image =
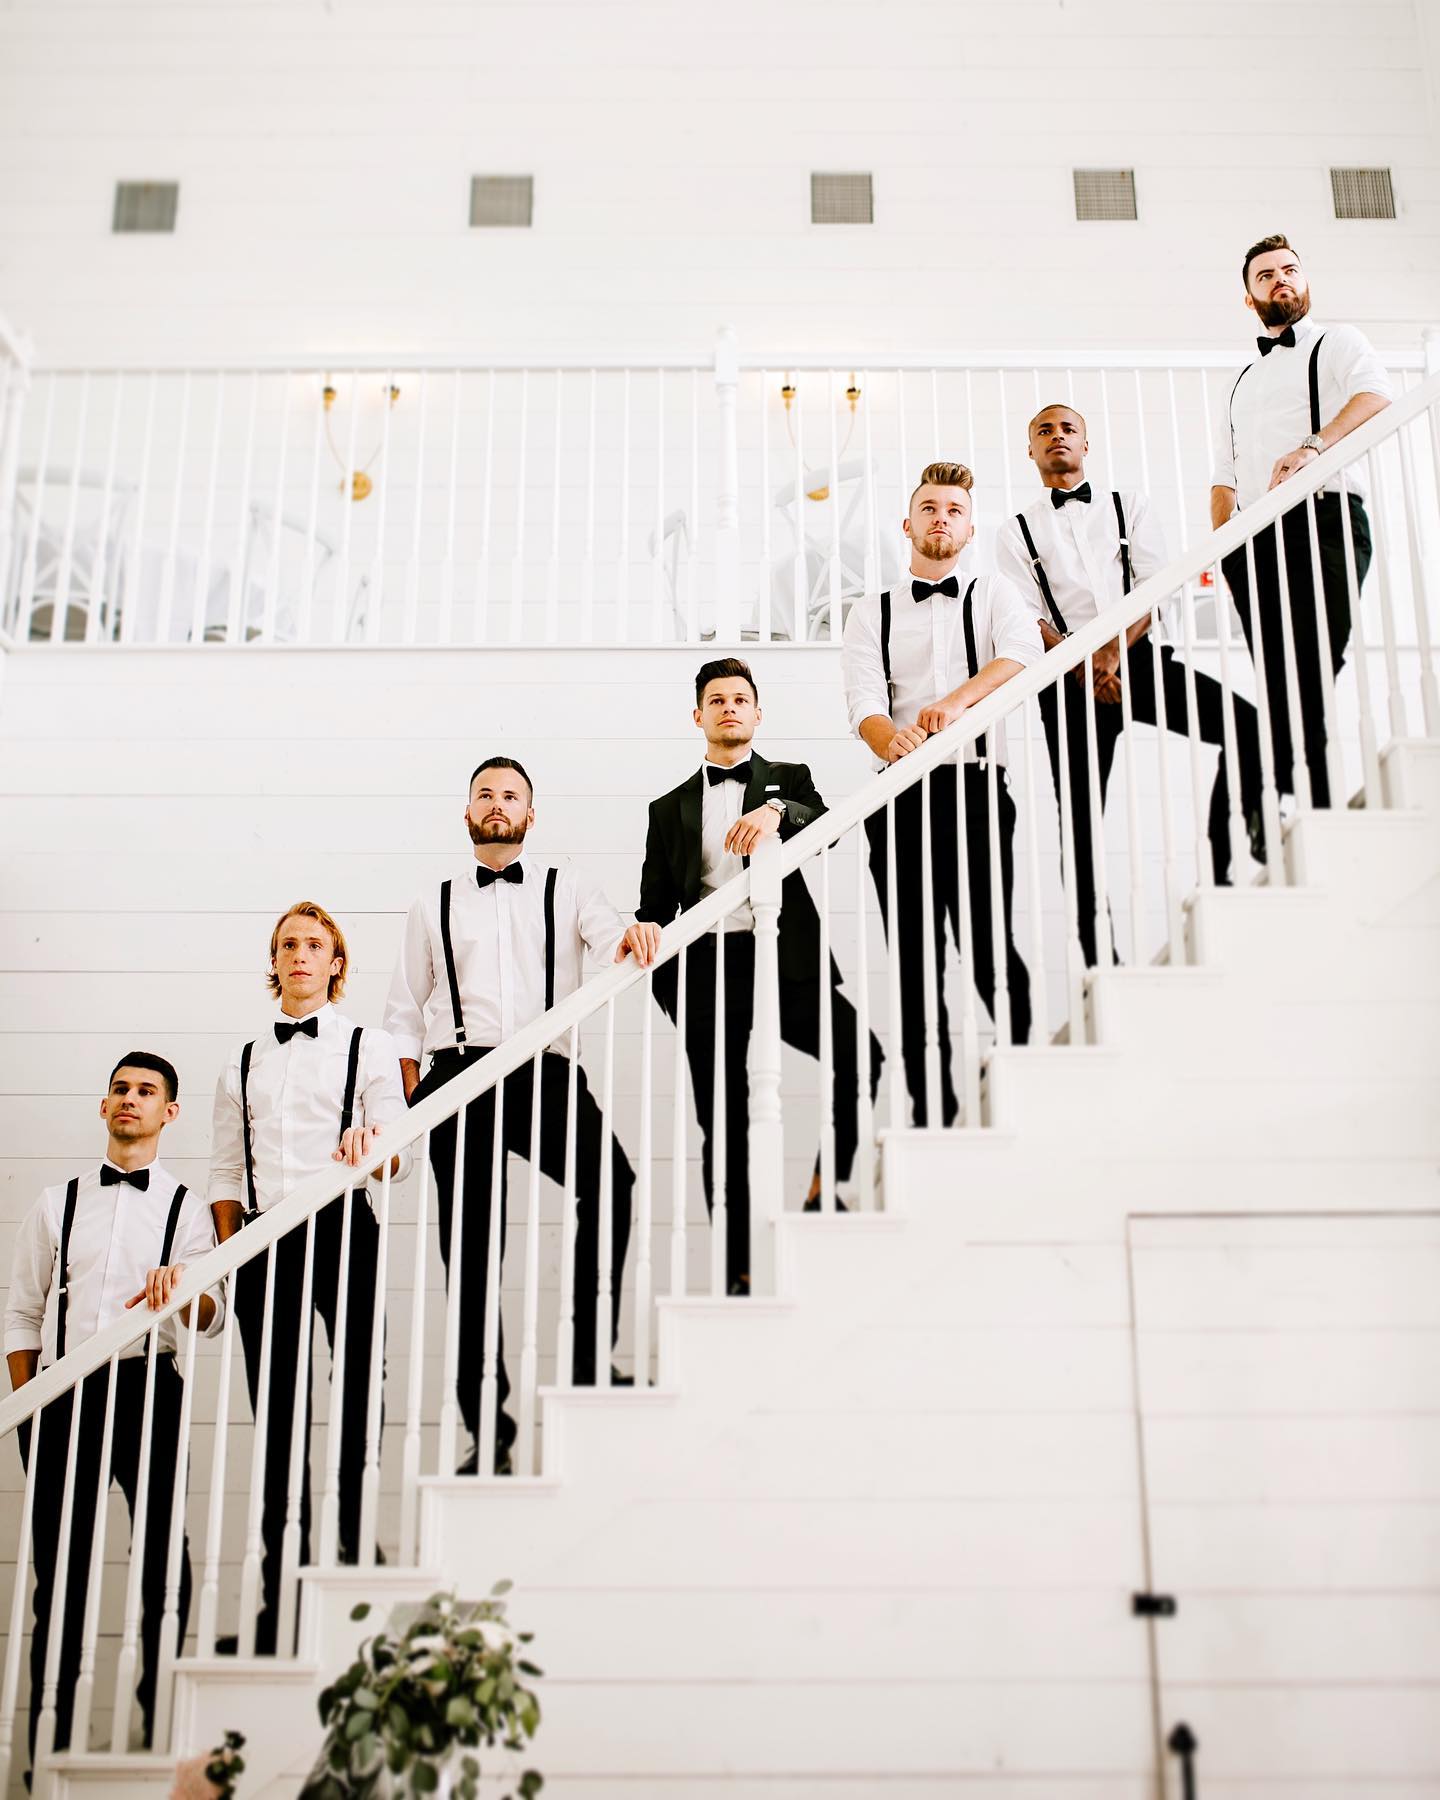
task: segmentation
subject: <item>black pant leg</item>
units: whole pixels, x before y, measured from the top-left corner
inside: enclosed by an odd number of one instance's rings
[[[1071,802],[1071,820],[1075,867],[1069,875],[1076,901],[1078,934],[1087,967],[1097,963],[1095,858],[1097,829],[1103,855],[1103,824],[1092,823],[1089,759],[1090,710],[1082,684],[1066,674],[1064,696],[1064,733]],[[1123,719],[1120,704],[1095,701],[1093,712],[1096,754],[1102,809]],[[1055,688],[1042,689],[1039,700],[1061,825],[1063,869],[1063,826],[1060,724]]]
[[[721,1036],[724,1053],[726,1273],[728,1289],[744,1291],[750,1278],[750,1235],[748,1042],[753,1018],[754,938],[750,932],[723,934],[725,961],[724,1021]],[[712,934],[692,945],[687,955],[686,1049],[697,1115],[702,1134],[702,1175],[707,1206],[713,1216],[715,1143],[714,1117],[715,1049],[715,940]]]
[[[974,980],[993,1020],[995,1015],[996,973],[993,926],[988,771],[968,764],[963,772],[966,784],[967,866]],[[1016,810],[1002,771],[997,773],[996,792],[1006,972],[1012,1042],[1028,1043],[1032,1021],[1029,971],[1015,943],[1013,931],[1014,837]]]
[[[332,1353],[332,1404],[341,1406],[339,1461],[339,1548],[342,1560],[351,1561],[358,1557],[364,1477],[379,1247],[379,1224],[363,1189],[350,1195],[351,1224],[348,1267],[341,1270],[345,1199],[339,1197],[318,1213],[314,1279],[314,1303],[323,1320]],[[337,1399],[333,1356],[338,1318],[338,1300],[342,1278],[347,1292],[344,1376]],[[380,1424],[383,1431],[383,1347],[382,1343],[382,1404]]]
[[[906,789],[894,802],[896,879],[897,891],[892,908],[887,875],[887,815],[883,809],[865,821],[871,871],[888,939],[897,945],[901,1009],[899,1037],[914,1126],[925,1127],[928,1117],[925,1083],[925,1049],[923,848],[921,786]],[[931,775],[933,937],[935,958],[942,1122],[951,1125],[959,1112],[954,1088],[945,984],[946,917],[956,878],[954,774],[952,769],[940,769]]]
[[[594,1385],[597,1368],[597,1317],[599,1305],[599,1236],[601,1175],[606,1147],[601,1109],[589,1087],[583,1068],[576,1067],[575,1157],[576,1211],[574,1268],[572,1381],[577,1385]],[[610,1282],[610,1348],[618,1336],[621,1291],[632,1220],[634,1171],[615,1131],[612,1117],[609,1148],[611,1189]],[[565,1177],[569,1058],[549,1053],[542,1059],[540,1153],[542,1173],[562,1185]],[[528,1112],[523,1122],[524,1144],[514,1146],[528,1158],[530,1151],[530,1120]]]
[[[308,1353],[305,1358],[306,1376],[301,1394],[300,1367],[302,1352],[309,1346],[313,1315],[301,1315],[306,1231],[304,1226],[287,1233],[274,1244],[275,1282],[270,1335],[270,1365],[266,1399],[265,1464],[263,1475],[261,1609],[256,1626],[256,1654],[272,1654],[276,1648],[284,1534],[289,1503],[291,1450],[297,1400],[304,1404],[306,1416],[301,1448],[300,1495],[301,1564],[307,1560],[309,1548],[309,1488],[308,1451],[311,1397]],[[261,1414],[260,1386],[269,1260],[264,1254],[238,1268],[235,1286],[236,1322],[241,1334],[247,1385],[254,1418]]]
[[[148,1463],[148,1495],[143,1547],[132,1542],[131,1555],[142,1554],[140,1643],[141,1662],[137,1693],[143,1715],[145,1744],[151,1746],[162,1641],[175,1473],[184,1449],[179,1438],[184,1385],[172,1355],[157,1358]],[[112,1471],[126,1497],[133,1522],[137,1499],[145,1382],[144,1359],[125,1359],[120,1368],[121,1381],[131,1388],[123,1409],[117,1409],[117,1428],[112,1456]],[[177,1655],[184,1643],[192,1595],[191,1563],[182,1510],[177,1615],[174,1643]],[[122,1434],[118,1428],[121,1413],[134,1427]],[[183,1478],[188,1488],[188,1468]]]
[[[79,1673],[90,1553],[96,1524],[95,1501],[100,1468],[108,1374],[104,1369],[88,1377],[81,1387],[80,1422],[70,1528],[63,1549],[66,1577],[52,1744],[57,1751],[70,1746],[75,1688]],[[41,1411],[31,1526],[34,1574],[33,1625],[30,1649],[29,1746],[32,1763],[43,1698],[51,1630],[56,1628],[54,1597],[56,1575],[62,1561],[61,1522],[74,1401],[68,1392],[47,1404]],[[32,1436],[29,1424],[20,1427],[19,1437],[22,1460],[28,1472],[32,1453]]]
[[[478,1435],[483,1362],[495,1107],[493,1088],[472,1101],[465,1113],[465,1161],[461,1175],[462,1215],[459,1271],[452,1268],[452,1208],[456,1153],[456,1120],[448,1119],[430,1133],[430,1156],[435,1179],[440,1245],[448,1284],[457,1277],[461,1284],[457,1381],[457,1398],[461,1416],[472,1435]],[[497,1446],[503,1450],[513,1443],[517,1427],[505,1409],[510,1389],[504,1357],[502,1316],[498,1341],[498,1381]],[[433,1067],[411,1097],[412,1106],[459,1071],[462,1058]],[[501,1159],[500,1227],[502,1250],[506,1225],[505,1164]],[[507,1081],[506,1107],[512,1104]]]

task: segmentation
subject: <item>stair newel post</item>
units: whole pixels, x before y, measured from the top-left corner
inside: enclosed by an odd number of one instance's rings
[[[0,1792],[8,1793],[13,1754],[24,1624],[29,1585],[26,1575],[30,1560],[42,1414],[37,1411],[29,1425],[29,1452],[24,1461],[24,1482],[7,1631],[3,1675],[0,1679]],[[22,1444],[27,1427],[23,1424],[20,1429]]]
[[[717,334],[714,369],[719,436],[719,475],[716,499],[715,570],[715,638],[718,643],[740,642],[740,566],[738,408],[739,368],[738,345],[734,328],[724,327]],[[692,546],[700,523],[696,518],[689,522]]]
[[[779,865],[781,850],[778,835],[760,844],[750,861],[751,898],[755,938],[753,1020],[749,1048],[750,1116],[749,1155],[750,1165],[752,1291],[775,1291],[774,1224],[782,1214],[784,1145],[781,1100],[781,1041],[778,952],[782,881]]]

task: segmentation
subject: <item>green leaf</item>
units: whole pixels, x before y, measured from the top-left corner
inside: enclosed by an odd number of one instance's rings
[[[461,1728],[472,1726],[476,1723],[477,1715],[474,1705],[462,1695],[450,1698],[445,1711],[445,1721],[448,1725]]]
[[[519,1671],[532,1676],[543,1676],[543,1670],[528,1660],[521,1660],[517,1664]]]
[[[513,1580],[506,1578],[496,1582],[491,1589],[491,1596],[498,1597],[511,1592],[514,1585]]]
[[[371,1712],[378,1712],[380,1705],[379,1699],[371,1687],[363,1686],[358,1688],[352,1698],[355,1705]]]
[[[358,1622],[367,1618],[372,1610],[369,1602],[359,1602],[352,1610],[350,1615],[351,1621]]]
[[[479,1778],[480,1772],[480,1764],[474,1756],[466,1755],[461,1760],[460,1766],[463,1774],[473,1779]]]
[[[410,1719],[404,1708],[398,1702],[392,1701],[387,1709],[387,1718],[391,1734],[402,1741],[410,1736]]]
[[[522,1800],[534,1800],[535,1796],[539,1794],[543,1787],[543,1776],[536,1770],[527,1770],[522,1774],[519,1784],[519,1793]]]
[[[438,1773],[432,1764],[422,1760],[416,1762],[411,1772],[411,1788],[414,1793],[432,1793],[438,1790],[439,1778]]]
[[[346,1723],[344,1735],[347,1741],[353,1742],[372,1729],[374,1718],[373,1712],[362,1709],[351,1713]]]
[[[538,1729],[539,1721],[539,1707],[533,1696],[528,1698],[525,1704],[520,1708],[519,1715],[521,1724],[527,1736],[533,1737]]]

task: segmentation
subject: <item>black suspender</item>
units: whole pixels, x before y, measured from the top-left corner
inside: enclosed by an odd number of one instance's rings
[[[346,1083],[340,1121],[340,1135],[341,1139],[353,1124],[363,1027],[356,1026],[352,1032],[349,1049]]]
[[[972,679],[977,675],[979,667],[973,617],[973,596],[977,578],[972,578],[963,598],[963,623],[968,673]],[[982,733],[976,741],[976,754],[979,762],[982,766],[986,759],[986,737]]]
[[[466,1048],[466,1038],[451,931],[450,920],[452,882],[448,879],[442,883],[440,894],[440,926],[453,1018],[455,1045],[463,1054]]]
[[[556,934],[555,929],[555,899],[558,871],[553,867],[547,870],[544,901],[545,935],[545,1011],[550,1011],[554,1004]]]
[[[58,1269],[60,1280],[57,1290],[56,1361],[62,1359],[66,1353],[70,1247],[78,1200],[79,1177],[74,1177],[67,1184],[61,1234]],[[177,1185],[169,1208],[158,1267],[169,1266],[180,1216],[188,1188],[183,1183]]]
[[[895,695],[890,656],[891,600],[890,592],[886,589],[880,597],[881,637],[881,656],[887,692],[887,700],[892,718]]]
[[[57,1291],[56,1361],[65,1356],[70,1250],[70,1243],[77,1205],[79,1178],[71,1178],[67,1186],[60,1244],[58,1269],[60,1281]]]
[[[440,927],[453,1020],[456,1047],[463,1054],[467,1047],[457,969],[450,923],[452,882],[447,879],[440,888]],[[546,871],[544,894],[545,948],[545,1011],[550,1011],[554,1004],[556,943],[555,898],[559,871],[553,867]]]
[[[1112,497],[1118,527],[1119,545],[1122,568],[1123,593],[1128,596],[1132,587],[1132,571],[1130,549],[1122,500],[1119,491],[1114,491]]]
[[[254,1045],[252,1040],[243,1046],[240,1061],[240,1106],[241,1110],[245,1174],[248,1205],[246,1215],[247,1223],[258,1217],[258,1204],[254,1168],[253,1146],[248,1101],[248,1081]]]
[[[248,1093],[248,1081],[254,1047],[252,1040],[243,1046],[240,1059],[240,1102],[246,1184],[248,1203],[245,1219],[247,1224],[259,1216]],[[343,1137],[353,1124],[364,1027],[356,1026],[352,1031],[349,1046],[346,1080],[340,1118],[339,1137]]]
[[[1321,420],[1319,397],[1319,353],[1326,334],[1322,332],[1317,337],[1310,354],[1307,372],[1311,434],[1320,434]],[[1237,454],[1237,448],[1233,416],[1233,399],[1241,380],[1256,365],[1252,363],[1242,368],[1233,385],[1227,408],[1232,444],[1232,466]]]
[[[1319,434],[1321,427],[1319,396],[1319,374],[1318,363],[1320,348],[1326,334],[1321,333],[1317,338],[1312,350],[1308,366],[1308,386],[1310,410],[1310,428],[1312,434]]]
[[[1068,627],[1054,599],[1043,564],[1040,558],[1028,523],[1023,513],[1018,513],[1016,517],[1029,557],[1034,575],[1056,630],[1062,636],[1068,635]]]

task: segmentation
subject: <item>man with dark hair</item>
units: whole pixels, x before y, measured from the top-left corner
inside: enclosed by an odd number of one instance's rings
[[[220,1242],[260,1216],[308,1177],[339,1165],[368,1170],[384,1130],[406,1113],[396,1048],[383,1030],[362,1028],[339,1010],[350,963],[341,926],[320,903],[302,899],[280,914],[271,933],[266,985],[279,1004],[279,1015],[261,1036],[233,1050],[217,1084],[213,1116],[209,1197]],[[295,1570],[311,1560],[310,1377],[314,1317],[321,1318],[334,1356],[341,1294],[345,1295],[344,1367],[332,1390],[341,1415],[337,1507],[338,1557],[345,1564],[368,1560],[369,1545],[362,1545],[362,1497],[368,1448],[379,1458],[379,1435],[367,1446],[377,1293],[379,1224],[361,1174],[356,1187],[277,1240],[274,1251],[274,1294],[268,1298],[270,1257],[255,1257],[237,1270],[234,1293],[252,1413],[267,1422],[263,1487],[261,1609],[255,1624],[255,1654],[290,1650],[279,1642],[295,1409],[303,1403],[306,1421],[301,1441]],[[412,1158],[407,1150],[390,1161],[394,1178],[407,1174]],[[240,1648],[239,1635],[216,1641],[222,1655]],[[269,1380],[261,1406],[269,1318]],[[305,1306],[307,1241],[311,1244],[308,1310]],[[349,1209],[348,1263],[341,1267]]]
[[[1297,254],[1281,233],[1252,244],[1241,265],[1245,304],[1264,328],[1256,343],[1260,353],[1227,388],[1216,430],[1211,516],[1215,528],[1297,472],[1387,406],[1394,395],[1390,379],[1367,339],[1352,325],[1317,326],[1310,318],[1310,291]],[[1271,526],[1254,538],[1254,594],[1244,549],[1225,557],[1222,566],[1253,656],[1257,607],[1276,781],[1279,791],[1294,793],[1295,736],[1299,732],[1314,805],[1331,804],[1324,718],[1324,684],[1342,665],[1352,626],[1342,504],[1348,508],[1357,596],[1372,558],[1363,469],[1358,463],[1345,470],[1343,503],[1339,481],[1317,493],[1314,507],[1325,623],[1323,641],[1317,618],[1307,506],[1302,501],[1281,516],[1282,543]],[[1283,620],[1289,620],[1298,678],[1300,721],[1291,720],[1286,679]],[[1282,546],[1286,579],[1279,573]]]
[[[768,761],[753,750],[753,735],[763,716],[750,666],[735,657],[706,662],[697,672],[694,720],[707,742],[700,769],[651,804],[637,918],[653,956],[662,926],[740,873],[749,854],[768,837],[791,837],[826,809],[805,764]],[[724,947],[725,1266],[730,1293],[748,1292],[750,1272],[749,1103],[747,1054],[754,1010],[754,917],[748,902],[731,914],[718,934],[707,934],[691,945],[686,958],[686,1049],[703,1143],[702,1168],[707,1206],[714,1210],[717,935]],[[840,975],[834,960],[821,972],[819,919],[804,879],[797,872],[784,883],[779,929],[780,1017],[782,1040],[811,1055],[819,1055],[822,1007],[831,1005],[835,1179],[848,1183],[858,1142],[858,1034],[855,1010],[839,991]],[[678,975],[673,959],[656,972],[655,997],[672,1021],[677,1017]],[[878,1084],[881,1050],[872,1034],[869,1078],[872,1097]],[[819,1163],[805,1206],[817,1210],[820,1200]]]
[[[996,540],[996,567],[1028,595],[1047,649],[1121,600],[1167,561],[1163,531],[1146,495],[1132,490],[1093,494],[1083,464],[1089,449],[1085,419],[1070,405],[1058,402],[1040,410],[1028,424],[1029,454],[1045,490],[1040,498],[1001,527]],[[1084,702],[1084,664],[1074,669],[1063,718],[1075,862],[1074,877],[1080,939],[1087,964],[1094,966],[1097,946],[1093,832],[1100,826],[1091,816],[1088,745],[1092,717],[1102,810],[1124,717],[1120,682],[1127,680],[1131,716],[1137,723],[1158,724],[1155,666],[1148,614],[1127,629],[1124,656],[1118,638],[1092,655],[1094,715]],[[1245,814],[1259,813],[1258,739],[1254,709],[1238,696],[1233,703]],[[1231,860],[1228,793],[1223,758],[1210,795],[1208,829],[1215,880],[1227,883]],[[1160,644],[1161,695],[1169,731],[1188,732],[1187,672],[1169,643]],[[1219,683],[1199,670],[1193,676],[1201,740],[1224,748],[1223,696]],[[1039,702],[1058,803],[1062,792],[1061,731],[1056,689],[1041,690]]]
[[[386,1007],[384,1021],[398,1048],[406,1097],[412,1105],[456,1077],[473,1059],[501,1045],[579,987],[586,955],[607,963],[648,951],[635,927],[627,928],[598,885],[570,867],[550,867],[525,852],[525,840],[535,821],[533,786],[524,768],[509,756],[490,756],[475,767],[463,817],[474,854],[446,880],[411,904]],[[463,1208],[459,1270],[451,1266],[452,1209],[455,1193],[456,1125],[449,1119],[429,1136],[446,1281],[462,1282],[457,1392],[461,1416],[478,1442],[458,1472],[478,1473],[496,1102],[493,1087],[467,1107],[460,1201]],[[574,1167],[577,1200],[573,1308],[573,1381],[591,1385],[597,1370],[600,1192],[605,1151],[602,1116],[580,1068],[576,1068]],[[570,1067],[567,1055],[548,1050],[541,1059],[541,1171],[556,1181],[565,1181]],[[621,1280],[630,1229],[634,1171],[613,1132],[609,1146],[612,1200],[610,1345],[618,1329]],[[505,1153],[530,1156],[534,1063],[529,1060],[503,1081],[500,1238],[503,1253],[506,1214]],[[502,1326],[498,1337],[496,1473],[509,1473],[516,1426],[504,1408],[509,1391]],[[422,1080],[419,1062],[427,1052],[432,1060]]]
[[[204,1196],[180,1183],[157,1161],[160,1133],[179,1114],[177,1072],[165,1058],[135,1050],[117,1062],[98,1111],[108,1130],[105,1160],[65,1182],[44,1190],[18,1229],[5,1320],[6,1356],[14,1390],[141,1304],[157,1312],[169,1302],[188,1262],[206,1254],[215,1243]],[[37,1457],[33,1506],[34,1628],[30,1651],[30,1750],[34,1758],[41,1711],[54,1708],[54,1733],[42,1756],[70,1745],[88,1594],[99,1481],[119,1481],[133,1520],[139,1486],[149,1348],[143,1336],[119,1354],[110,1431],[109,1470],[102,1469],[110,1371],[106,1364],[40,1412],[38,1448],[28,1425],[19,1431],[22,1458]],[[164,1621],[166,1574],[176,1478],[186,1452],[180,1437],[183,1384],[175,1363],[180,1331],[191,1323],[189,1306],[159,1327],[153,1378],[144,1537],[131,1551],[141,1558],[141,1668],[138,1688],[147,1747],[152,1740]],[[46,1677],[54,1579],[62,1560],[68,1571],[56,1685],[49,1689]],[[182,1540],[177,1614],[169,1650],[176,1656],[184,1639],[192,1590],[188,1540]],[[78,1397],[80,1416],[68,1542],[60,1539],[73,1409]],[[217,1287],[199,1298],[198,1330],[213,1334],[222,1321],[223,1290]]]
[[[912,550],[909,584],[857,602],[845,627],[843,665],[850,724],[883,767],[905,756],[1044,653],[1036,624],[1023,593],[1001,574],[959,579],[957,565],[974,532],[971,470],[959,463],[937,461],[923,470],[903,526]],[[948,928],[971,965],[964,972],[994,1015],[997,984],[991,897],[988,760],[997,764],[997,826],[1011,1038],[1026,1043],[1032,1021],[1028,970],[1014,942],[1012,924],[1014,805],[1004,773],[1004,728],[998,725],[964,750],[962,762],[967,811],[966,880],[969,896],[970,942],[960,946],[960,874],[957,841],[957,764],[944,762],[929,777],[931,866],[926,877],[921,782],[905,790],[894,803],[897,895],[889,894],[887,809],[866,819],[871,869],[886,926],[898,945],[901,998],[900,1036],[915,1125],[927,1124],[924,881],[932,882],[938,1040],[943,1124],[957,1118],[944,978]]]

